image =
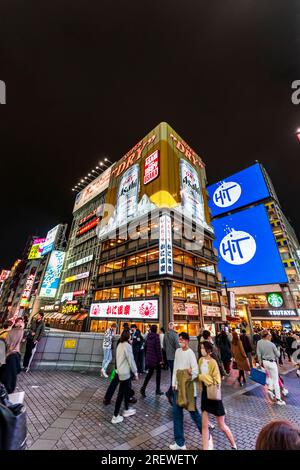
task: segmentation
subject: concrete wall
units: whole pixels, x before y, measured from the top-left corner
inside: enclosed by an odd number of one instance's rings
[[[45,336],[41,339],[39,343],[31,365],[31,370],[93,370],[100,371],[102,362],[103,354],[102,344],[103,340],[103,334],[86,332],[71,332],[60,330],[46,330]],[[190,345],[195,352],[197,357],[197,339],[192,337]],[[113,356],[114,356],[118,337],[114,339]],[[75,341],[75,344],[70,344],[70,341]],[[114,357],[111,366],[111,368],[114,364]],[[75,346],[71,348],[67,346]]]

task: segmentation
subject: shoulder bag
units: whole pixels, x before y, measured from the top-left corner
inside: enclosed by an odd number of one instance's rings
[[[215,384],[207,386],[207,398],[210,400],[221,400],[221,384]]]

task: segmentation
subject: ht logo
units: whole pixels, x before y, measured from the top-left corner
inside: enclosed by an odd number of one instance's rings
[[[6,86],[4,81],[0,80],[0,104],[6,104]]]

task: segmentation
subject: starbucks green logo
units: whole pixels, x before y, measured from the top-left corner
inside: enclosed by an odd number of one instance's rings
[[[281,295],[274,293],[270,294],[269,293],[267,300],[268,298],[268,303],[273,307],[281,307],[283,304],[283,299]]]

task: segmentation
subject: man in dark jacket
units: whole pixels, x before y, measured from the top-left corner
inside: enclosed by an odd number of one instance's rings
[[[131,333],[132,346],[133,354],[136,365],[137,365],[138,373],[143,373],[143,371],[142,366],[143,368],[142,359],[142,353],[141,349],[144,342],[144,339],[140,331],[134,323],[132,326],[131,324],[131,329],[132,335]]]
[[[26,349],[23,361],[23,370],[27,372],[29,371],[29,368],[32,358],[33,351],[35,351],[38,343],[44,335],[45,329],[44,321],[43,320],[44,315],[42,312],[37,315],[37,319],[32,321],[31,326],[28,333],[26,344]]]
[[[173,373],[175,354],[176,350],[180,347],[179,342],[179,337],[174,328],[174,323],[170,322],[168,326],[168,330],[166,334],[165,332],[163,343],[163,347],[166,353],[167,360],[170,371],[171,377],[170,387],[166,393],[168,399],[170,404],[172,405],[173,397],[172,379]]]
[[[163,393],[160,389],[161,371],[161,365],[163,361],[162,352],[159,335],[157,333],[157,325],[152,325],[145,344],[146,351],[145,364],[148,371],[143,385],[140,391],[143,397],[146,397],[145,391],[148,384],[153,374],[154,370],[156,370],[156,395],[163,395]]]
[[[246,333],[246,331],[245,329],[241,330],[240,339],[242,343],[249,362],[251,369],[253,365],[252,360],[252,352],[253,348],[252,348],[250,340]]]

